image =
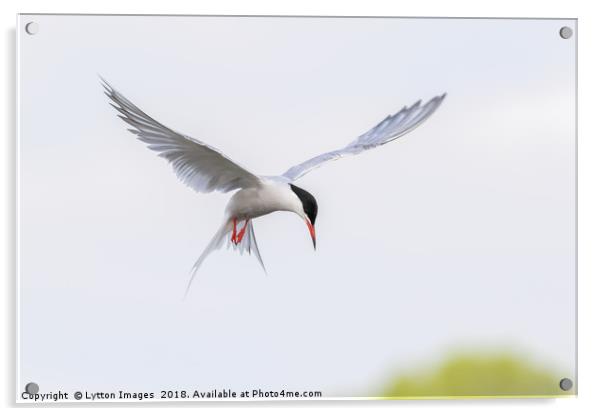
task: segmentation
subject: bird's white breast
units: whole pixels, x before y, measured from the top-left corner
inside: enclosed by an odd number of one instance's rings
[[[226,208],[226,214],[231,217],[235,217],[238,219],[250,219],[262,216],[277,211],[291,211],[303,216],[303,209],[302,204],[298,197],[292,191],[289,184],[267,180],[265,180],[260,187],[246,188],[240,190],[233,195]]]

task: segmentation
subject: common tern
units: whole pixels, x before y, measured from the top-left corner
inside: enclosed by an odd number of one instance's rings
[[[133,128],[127,129],[133,133],[152,150],[171,164],[175,173],[183,183],[198,192],[208,193],[214,191],[225,192],[236,191],[227,204],[224,218],[218,230],[192,267],[186,293],[188,292],[198,269],[210,253],[221,248],[227,242],[227,246],[255,255],[265,272],[265,267],[259,251],[253,227],[253,219],[278,211],[287,211],[297,214],[306,224],[315,250],[316,246],[315,224],[318,210],[316,199],[307,191],[292,183],[327,162],[351,155],[355,155],[398,139],[418,126],[433,114],[445,98],[446,94],[436,96],[422,105],[420,100],[409,107],[404,107],[396,113],[388,116],[371,129],[340,149],[321,154],[292,167],[280,175],[270,176],[256,175],[232,160],[218,150],[201,141],[175,131],[158,122],[140,109],[111,86],[108,82],[101,78],[101,82],[112,106],[119,112],[118,116]]]

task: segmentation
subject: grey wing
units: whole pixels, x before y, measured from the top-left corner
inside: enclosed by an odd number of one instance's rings
[[[120,113],[119,117],[134,128],[129,131],[137,135],[138,139],[147,144],[149,149],[156,151],[158,155],[168,160],[177,176],[187,185],[198,192],[209,192],[216,191],[227,192],[240,188],[256,187],[260,182],[259,178],[228,158],[218,150],[193,138],[176,132],[156,121],[141,110],[101,78],[106,94],[111,100],[111,105]]]
[[[343,148],[319,155],[300,164],[294,166],[287,170],[282,176],[291,181],[295,180],[328,161],[335,160],[348,155],[354,155],[362,152],[366,150],[380,146],[396,139],[411,131],[431,116],[436,110],[444,99],[446,95],[445,93],[433,98],[422,106],[419,100],[409,108],[405,107],[393,115],[388,116],[369,131],[363,134]]]

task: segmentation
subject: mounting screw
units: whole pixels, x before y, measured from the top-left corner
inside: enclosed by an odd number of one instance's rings
[[[562,378],[559,383],[559,387],[564,391],[568,391],[572,389],[573,385],[573,383],[571,379],[567,378]]]
[[[573,30],[569,27],[567,26],[565,26],[560,29],[559,33],[562,39],[567,39],[571,38],[573,34]]]
[[[39,391],[39,387],[36,383],[32,382],[29,382],[25,387],[25,392],[32,395],[37,394]]]
[[[25,27],[25,31],[30,35],[34,35],[38,32],[39,28],[38,24],[34,22],[28,22]]]

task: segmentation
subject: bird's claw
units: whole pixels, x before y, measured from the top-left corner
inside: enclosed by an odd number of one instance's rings
[[[234,225],[232,234],[231,238],[231,242],[235,245],[237,245],[242,242],[248,223],[248,220],[246,220],[244,225],[242,229],[238,232],[238,235],[236,232],[236,220],[233,221]]]

